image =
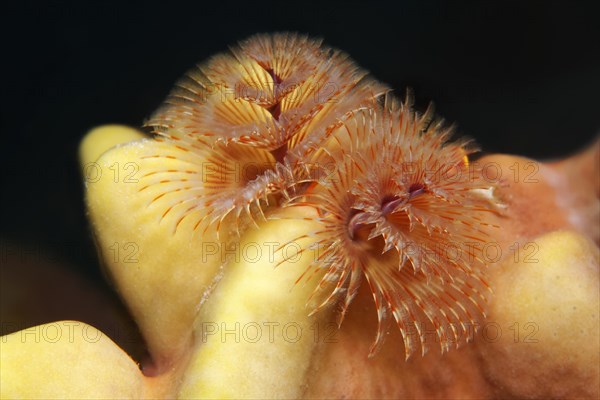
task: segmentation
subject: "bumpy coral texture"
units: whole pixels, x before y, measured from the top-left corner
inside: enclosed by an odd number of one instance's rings
[[[177,85],[165,103],[148,122],[161,139],[174,144],[162,153],[146,157],[185,159],[190,169],[151,171],[144,176],[147,187],[158,184],[165,189],[153,200],[168,199],[163,215],[176,214],[175,230],[184,219],[193,219],[194,229],[200,233],[215,227],[222,237],[234,237],[265,219],[277,217],[277,207],[311,206],[317,209],[321,228],[306,235],[312,244],[302,250],[314,252],[314,262],[297,281],[315,285],[315,293],[320,299],[312,312],[331,306],[339,307],[340,324],[364,277],[372,291],[380,325],[370,355],[377,353],[393,320],[403,335],[406,357],[419,350],[423,355],[434,342],[444,351],[461,343],[484,316],[490,289],[485,280],[485,261],[482,251],[492,227],[488,217],[496,211],[493,185],[467,157],[476,150],[465,141],[449,141],[453,130],[434,117],[431,107],[422,115],[413,110],[411,96],[401,103],[339,51],[322,46],[321,42],[296,34],[256,35],[190,71]],[[312,279],[318,271],[326,271],[317,284]],[[435,340],[427,337],[427,332],[435,332]]]

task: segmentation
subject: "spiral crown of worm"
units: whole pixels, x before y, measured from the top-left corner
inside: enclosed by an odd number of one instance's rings
[[[393,320],[402,334],[407,358],[419,348],[422,354],[437,341],[443,352],[467,340],[478,320],[483,317],[489,293],[481,249],[494,226],[489,223],[490,214],[496,212],[492,185],[467,158],[475,149],[465,141],[449,141],[453,130],[434,117],[431,107],[422,115],[414,111],[410,94],[403,103],[395,99],[385,86],[372,79],[342,52],[322,46],[321,41],[295,34],[256,35],[188,72],[148,122],[160,139],[172,149],[149,157],[182,159],[191,166],[187,170],[153,170],[147,176],[161,175],[160,181],[153,181],[148,185],[165,185],[160,197],[169,199],[162,216],[175,215],[174,232],[183,220],[192,220],[194,229],[201,233],[213,228],[228,241],[276,214],[279,207],[308,206],[316,208],[320,228],[303,236],[311,239],[309,249],[317,255],[298,282],[321,276],[315,285],[314,298],[320,298],[312,312],[337,304],[340,324],[364,277],[372,292],[378,316],[378,330],[370,355],[380,348]],[[198,172],[209,164],[212,173]],[[438,340],[426,336],[433,331]]]

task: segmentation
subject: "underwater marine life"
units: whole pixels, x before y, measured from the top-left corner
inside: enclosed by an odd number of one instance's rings
[[[540,172],[535,183],[495,179],[485,166],[512,171],[534,161],[513,156],[481,155],[471,141],[453,138],[454,129],[435,116],[431,106],[422,113],[415,109],[410,91],[402,101],[358,66],[346,54],[299,33],[256,34],[190,70],[146,123],[153,136],[117,125],[91,130],[79,147],[83,168],[104,172],[86,180],[86,205],[106,274],[128,308],[145,341],[149,356],[138,363],[98,330],[101,340],[87,340],[92,327],[72,320],[32,327],[41,332],[61,328],[70,333],[54,341],[31,341],[24,330],[2,337],[2,398],[453,398],[598,396],[598,226],[586,222],[600,215],[597,184],[598,143],[591,151],[558,164],[535,163]],[[567,361],[572,375],[563,378],[561,368]],[[135,248],[135,263],[130,255],[114,251]],[[117,178],[114,166],[126,172]]]

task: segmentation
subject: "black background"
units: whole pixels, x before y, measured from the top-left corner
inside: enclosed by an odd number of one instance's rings
[[[458,2],[337,3],[292,1],[231,3],[220,0],[184,5],[168,2],[156,6],[145,2],[121,4],[19,2],[8,6],[2,11],[3,55],[2,114],[2,192],[1,241],[37,248],[79,272],[99,287],[104,287],[85,215],[82,186],[76,158],[77,144],[88,129],[100,124],[119,123],[137,126],[159,105],[177,79],[195,63],[225,49],[227,45],[257,32],[298,31],[324,38],[327,44],[345,50],[363,67],[402,95],[407,85],[415,90],[418,108],[424,109],[430,100],[435,102],[437,113],[457,123],[459,133],[475,138],[485,152],[504,152],[545,159],[569,154],[592,142],[600,127],[600,22],[592,4],[568,2]]]

